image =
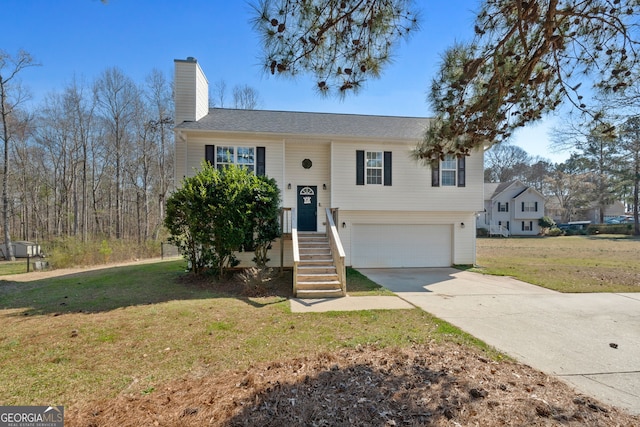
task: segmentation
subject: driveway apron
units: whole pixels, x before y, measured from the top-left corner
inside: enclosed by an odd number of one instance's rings
[[[506,277],[490,276],[448,268],[410,268],[406,269],[360,269],[362,273],[408,302],[456,326],[523,363],[564,380],[581,392],[627,410],[633,414],[640,414],[640,293],[563,294]]]

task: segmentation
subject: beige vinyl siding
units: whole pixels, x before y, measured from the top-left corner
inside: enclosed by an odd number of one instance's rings
[[[354,226],[366,224],[383,226],[405,225],[422,225],[445,226],[452,232],[451,245],[446,248],[451,251],[451,264],[456,265],[470,265],[475,264],[475,229],[474,225],[475,215],[450,212],[431,213],[427,212],[354,212],[340,211],[337,226],[346,255],[346,265],[352,265],[351,257],[353,252],[352,241],[352,233]],[[268,266],[273,267],[280,267],[280,240],[276,239],[273,243],[268,255],[270,259]],[[291,240],[284,240],[284,266],[290,268],[293,264]],[[252,266],[253,252],[235,254],[241,262],[239,266],[244,267]],[[317,214],[324,220],[324,209]],[[460,223],[465,223],[464,229]],[[325,230],[323,226],[319,231]],[[341,226],[344,221],[345,227]]]
[[[208,114],[209,111],[208,84],[206,77],[198,64],[196,64],[196,84],[195,121],[199,120]]]
[[[332,206],[347,210],[397,210],[420,211],[481,211],[483,207],[483,157],[481,152],[475,152],[466,159],[466,187],[431,187],[431,168],[417,162],[410,157],[410,152],[413,146],[403,143],[333,142],[332,147]],[[392,151],[392,186],[374,185],[356,185],[356,150],[377,151]]]
[[[452,263],[460,265],[475,264],[475,212],[427,212],[405,211],[347,211],[340,209],[338,215],[338,221],[337,226],[347,259],[347,265],[351,265],[351,259],[353,248],[352,231],[354,225],[365,224],[371,224],[382,225],[386,224],[429,225],[450,225],[453,234],[452,241]]]
[[[180,186],[183,177],[191,177],[195,175],[200,168],[205,155],[205,145],[227,145],[251,147],[265,147],[266,175],[276,180],[278,186],[284,197],[284,152],[282,140],[270,140],[248,139],[242,138],[238,139],[232,136],[219,138],[212,138],[203,133],[184,134],[188,135],[188,144],[181,141],[179,130],[176,134],[176,147],[175,170],[176,186]]]
[[[176,124],[180,124],[184,121],[196,121],[208,114],[208,83],[206,78],[198,63],[196,62],[178,60],[174,62],[176,94],[175,105],[175,116]]]
[[[186,159],[187,145],[183,138],[183,134],[179,131],[175,131],[174,134],[175,147],[174,154],[174,183],[175,187],[180,187],[183,179],[186,175]]]
[[[285,144],[286,155],[285,178],[281,188],[283,195],[283,206],[296,208],[297,199],[297,186],[316,186],[318,202],[317,230],[323,230],[325,222],[325,208],[330,206],[330,167],[329,163],[330,157],[330,145],[328,141],[304,141],[287,140]],[[304,159],[312,160],[312,167],[306,170],[302,165]],[[323,184],[327,184],[327,190],[323,190]],[[291,189],[287,188],[290,182]]]

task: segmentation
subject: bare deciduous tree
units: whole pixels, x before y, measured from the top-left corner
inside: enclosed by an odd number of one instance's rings
[[[210,107],[214,107],[225,108],[225,102],[227,89],[227,85],[224,80],[220,79],[213,84],[210,88],[209,99]]]
[[[95,84],[94,91],[99,112],[107,131],[106,136],[113,148],[115,181],[114,197],[115,201],[115,237],[119,239],[122,235],[122,216],[124,168],[127,154],[130,148],[132,136],[132,126],[135,115],[135,108],[139,99],[139,90],[132,80],[128,77],[118,68],[111,68],[104,71]]]
[[[233,96],[234,108],[238,109],[242,109],[253,110],[259,107],[261,103],[259,95],[256,89],[247,85],[240,86],[236,85],[233,90]]]
[[[12,244],[9,216],[10,204],[8,190],[8,184],[10,168],[10,145],[15,133],[24,129],[25,124],[16,117],[16,112],[27,97],[27,93],[22,89],[17,80],[18,75],[26,68],[38,65],[27,51],[19,51],[14,57],[0,49],[0,122],[2,126],[2,131],[0,135],[3,145],[3,178],[2,195],[5,254],[5,259],[15,260]]]
[[[506,182],[517,178],[522,169],[522,165],[527,166],[531,163],[531,158],[525,150],[515,145],[503,144],[498,144],[490,148],[485,154],[485,182]]]

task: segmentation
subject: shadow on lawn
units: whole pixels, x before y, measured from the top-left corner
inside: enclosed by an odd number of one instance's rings
[[[286,270],[281,277],[276,270],[269,283],[248,286],[231,274],[228,280],[220,281],[210,276],[195,278],[185,271],[185,263],[181,260],[110,268],[63,275],[24,282],[0,280],[0,310],[13,309],[10,315],[59,315],[73,313],[91,313],[104,312],[128,307],[154,304],[178,300],[192,300],[216,298],[237,298],[257,308],[279,302],[292,296],[292,272]]]

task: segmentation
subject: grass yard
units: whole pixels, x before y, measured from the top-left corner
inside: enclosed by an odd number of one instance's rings
[[[19,259],[15,261],[4,261],[0,262],[0,276],[5,275],[19,274],[27,272],[27,266],[26,259]]]
[[[0,315],[4,327],[0,331],[0,405],[55,404],[71,405],[81,401],[109,398],[124,392],[138,394],[152,393],[158,385],[193,372],[217,372],[232,369],[245,369],[256,363],[366,345],[401,347],[436,340],[445,340],[480,345],[475,339],[419,310],[345,312],[318,314],[292,314],[289,306],[291,276],[285,277],[284,286],[276,285],[268,297],[245,297],[238,288],[226,284],[217,292],[214,285],[184,280],[184,261],[158,263],[117,268],[29,282],[0,282]],[[385,293],[357,272],[351,272],[357,279],[358,294]],[[486,349],[493,358],[499,356]]]
[[[64,405],[66,426],[129,426],[152,425],[174,426],[287,425],[574,425],[640,425],[640,419],[576,393],[563,382],[515,362],[449,324],[419,309],[315,313],[291,313],[289,306],[292,285],[291,272],[259,286],[232,279],[221,283],[193,279],[184,273],[185,261],[166,261],[33,279],[26,276],[0,282],[0,405]],[[389,293],[356,271],[348,271],[350,295],[383,295]],[[247,290],[264,296],[248,296]]]
[[[471,270],[488,274],[512,276],[527,282],[563,292],[640,292],[640,239],[628,236],[607,235],[597,236],[571,236],[536,238],[477,238],[477,267]]]

